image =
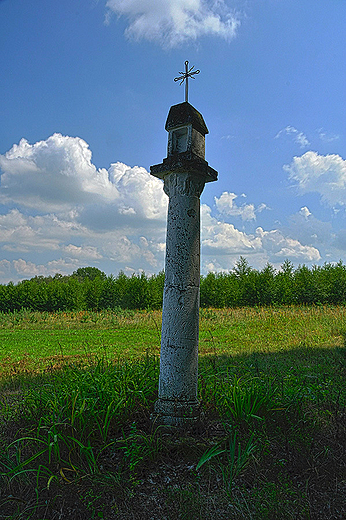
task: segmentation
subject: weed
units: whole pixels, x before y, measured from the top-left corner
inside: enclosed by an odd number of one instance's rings
[[[0,520],[21,520],[107,518],[198,519],[297,520],[342,518],[346,516],[345,482],[346,416],[344,329],[345,308],[320,307],[202,310],[201,317],[199,376],[202,418],[197,428],[181,435],[153,427],[150,417],[157,392],[159,367],[157,357],[148,354],[155,351],[161,317],[160,312],[128,311],[31,313],[26,311],[0,317],[2,377],[0,391]]]
[[[162,444],[161,436],[159,435],[160,427],[158,427],[153,431],[148,434],[138,430],[137,424],[133,422],[130,427],[130,430],[128,434],[123,433],[123,438],[119,440],[120,448],[123,453],[126,465],[129,469],[130,473],[133,473],[136,467],[142,463],[143,461],[148,459],[153,461],[157,460]]]
[[[229,384],[224,384],[219,392],[219,401],[222,415],[229,417],[236,423],[240,424],[244,421],[247,422],[252,419],[263,420],[262,416],[269,412],[272,407],[274,407],[273,398],[274,391],[269,388],[263,389],[256,379],[246,382],[241,379],[234,376],[233,381]]]
[[[255,434],[251,435],[244,448],[242,448],[241,444],[237,439],[237,433],[236,431],[230,432],[226,440],[221,442],[207,450],[203,455],[195,468],[198,470],[206,463],[215,458],[218,459],[217,468],[221,473],[226,492],[230,497],[232,492],[232,486],[234,481],[241,473],[249,463],[252,456],[257,448],[253,439]],[[223,459],[219,456],[224,454]]]

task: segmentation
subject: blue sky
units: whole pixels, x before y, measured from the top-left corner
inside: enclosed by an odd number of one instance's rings
[[[161,162],[166,155],[167,135],[164,126],[169,107],[184,100],[184,88],[173,81],[187,60],[202,72],[190,84],[189,100],[203,115],[210,133],[206,137],[206,159],[219,173],[219,181],[207,184],[202,195],[202,273],[231,269],[241,254],[258,270],[268,262],[279,268],[286,258],[296,265],[346,261],[346,153],[345,149],[346,3],[342,0],[143,0],[0,0],[0,284],[41,275],[68,274],[80,266],[93,265],[115,275],[122,269],[127,275],[142,269],[148,274],[158,272],[164,265],[165,232],[167,197],[163,194],[161,181],[148,175],[150,165]]]

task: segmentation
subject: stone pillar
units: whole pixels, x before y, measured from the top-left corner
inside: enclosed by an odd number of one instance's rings
[[[165,271],[160,363],[159,395],[155,407],[155,413],[159,423],[172,426],[180,426],[188,424],[196,420],[198,416],[197,386],[198,372],[199,300],[200,272],[200,196],[206,183],[217,179],[217,172],[211,168],[204,159],[204,136],[207,130],[201,114],[188,103],[172,106],[165,127],[169,131],[168,156],[160,165],[151,166],[151,174],[164,180],[164,190],[169,198],[167,223]]]
[[[198,353],[199,318],[200,254],[200,198],[205,182],[201,177],[187,173],[171,173],[164,178],[164,191],[169,197],[169,203],[167,223],[165,277],[163,308],[159,390],[159,399],[154,410],[159,414],[162,423],[177,425],[197,416],[198,403],[197,397]]]

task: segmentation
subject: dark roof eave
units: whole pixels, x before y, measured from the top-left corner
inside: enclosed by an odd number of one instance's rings
[[[165,128],[168,131],[177,127],[182,126],[189,124],[203,135],[208,134],[209,132],[202,115],[188,102],[184,102],[179,104],[171,106],[167,119],[166,123]]]

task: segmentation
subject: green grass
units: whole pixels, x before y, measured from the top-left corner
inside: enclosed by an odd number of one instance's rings
[[[160,312],[42,313],[21,312],[14,315],[1,315],[0,436],[0,520],[112,519],[244,519],[248,520],[333,519],[346,517],[346,398],[345,309],[341,307],[201,310],[199,380],[200,420],[191,430],[167,432],[151,421],[151,414],[158,394]]]
[[[14,314],[0,314],[0,376],[22,373],[26,371],[37,373],[47,369],[57,368],[68,361],[77,361],[96,356],[101,356],[106,353],[113,358],[123,357],[132,358],[142,357],[146,352],[159,355],[160,345],[160,339],[161,317],[159,313],[147,312],[119,311],[121,313],[107,312],[98,313],[83,311],[79,312],[43,313],[22,311]]]
[[[101,356],[106,352],[111,359],[124,358],[139,358],[146,353],[159,354],[160,346],[161,315],[160,311],[120,311],[119,312],[105,311],[99,313],[87,311],[75,312],[43,313],[23,311],[11,314],[0,314],[0,377],[15,371],[16,373],[26,370],[38,372],[46,368],[56,367],[68,359],[83,359],[87,356]],[[258,308],[228,309],[201,309],[200,334],[200,356],[215,355],[270,354],[276,356],[283,352],[286,356],[298,347],[303,349],[316,348],[326,349],[343,345],[343,335],[346,330],[346,307],[324,307],[281,307],[272,309]]]

